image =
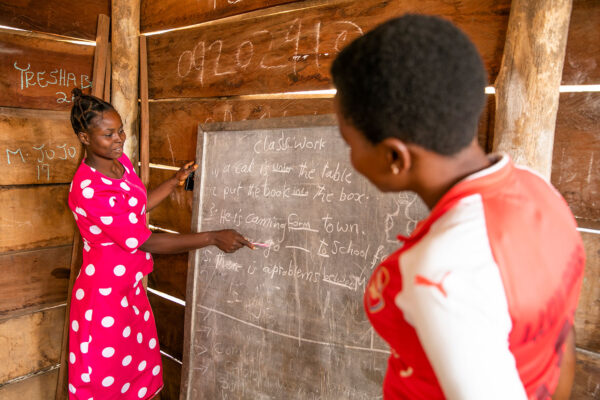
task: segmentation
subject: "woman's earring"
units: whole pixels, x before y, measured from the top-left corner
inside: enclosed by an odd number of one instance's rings
[[[392,164],[391,167],[392,173],[395,175],[397,175],[400,171],[398,166],[394,164]]]

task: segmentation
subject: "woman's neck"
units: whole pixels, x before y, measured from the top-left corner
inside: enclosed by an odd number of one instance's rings
[[[89,166],[95,169],[104,175],[115,179],[119,179],[123,176],[124,172],[124,168],[120,162],[116,159],[110,159],[97,156],[92,153],[88,151],[87,153],[88,155],[84,162]]]

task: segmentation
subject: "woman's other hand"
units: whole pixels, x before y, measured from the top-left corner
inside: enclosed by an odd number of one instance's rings
[[[232,229],[225,229],[227,230],[213,231],[211,232],[213,239],[213,244],[223,251],[228,253],[232,253],[240,249],[241,247],[245,246],[251,249],[254,249],[254,247],[246,238],[236,231]]]
[[[197,169],[198,166],[193,160],[182,167],[175,173],[175,177],[179,183],[180,186],[183,185],[188,176]]]

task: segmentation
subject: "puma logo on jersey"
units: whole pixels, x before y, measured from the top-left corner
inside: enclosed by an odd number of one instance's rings
[[[443,287],[443,283],[446,278],[450,273],[452,271],[447,271],[439,282],[435,282],[421,275],[416,275],[415,278],[415,284],[418,285],[431,286],[436,288],[441,292],[444,297],[447,297],[447,293]]]

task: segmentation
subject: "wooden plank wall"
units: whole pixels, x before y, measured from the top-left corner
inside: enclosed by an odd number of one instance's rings
[[[69,119],[72,89],[76,86],[90,92],[94,47],[69,40],[95,39],[97,15],[101,13],[110,15],[110,0],[84,2],[31,0],[26,2],[9,0],[0,3],[0,25],[28,30],[26,32],[0,28],[0,167],[0,288],[0,360],[0,399],[53,399],[57,381],[63,329],[74,227],[73,217],[66,204],[69,186],[82,149],[72,130]]]
[[[245,0],[233,2],[222,0],[199,2],[192,0],[142,0],[141,25],[143,34],[169,29],[175,30],[147,36],[150,109],[150,163],[176,168],[195,156],[197,123],[332,113],[332,95],[327,93],[288,93],[332,89],[329,71],[331,62],[346,43],[389,18],[409,12],[419,12],[446,16],[467,32],[481,52],[489,73],[489,82],[494,83],[501,60],[511,0],[467,0],[452,2],[437,0],[379,1],[320,0],[294,1]],[[556,134],[552,180],[568,201],[582,228],[592,229],[582,233],[588,254],[588,266],[577,319],[578,370],[573,399],[598,398],[600,358],[600,315],[597,304],[600,300],[600,206],[600,167],[600,93],[565,93],[561,95]],[[597,28],[600,24],[600,3],[594,0],[574,0],[563,77],[563,85],[583,85],[600,84],[600,43],[597,39]],[[157,320],[162,351],[171,356],[164,372],[171,377],[180,376],[183,334],[182,305],[150,294]],[[187,255],[155,256],[155,269],[149,280],[149,288],[185,300]],[[179,189],[150,214],[150,223],[157,228],[181,232],[190,232],[192,194]],[[479,141],[488,151],[493,133],[494,97],[490,95],[487,109],[480,121]],[[167,169],[151,168],[150,187],[155,186],[173,173]],[[178,399],[177,386],[168,385],[162,399]]]

